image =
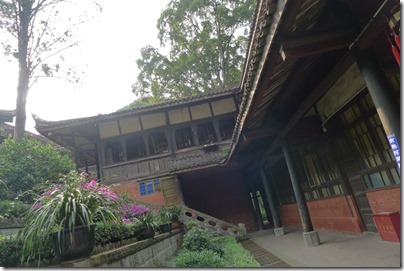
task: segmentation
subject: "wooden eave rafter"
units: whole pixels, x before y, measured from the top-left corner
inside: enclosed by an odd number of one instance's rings
[[[300,58],[324,53],[335,50],[349,47],[352,43],[356,35],[354,26],[341,25],[332,27],[318,31],[311,31],[300,33],[294,33],[280,38],[281,40],[281,47],[280,52],[284,61],[286,58]]]
[[[267,127],[250,130],[243,133],[242,136],[244,141],[250,140],[254,140],[262,138],[267,137],[278,135],[280,134],[281,130],[282,129],[278,126],[270,126],[272,127]]]

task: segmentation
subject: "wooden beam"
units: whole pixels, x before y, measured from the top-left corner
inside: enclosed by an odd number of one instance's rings
[[[390,16],[394,12],[400,10],[400,2],[393,0],[385,0],[385,1],[363,29],[362,31],[352,44],[351,46],[357,46],[362,49],[369,47],[379,35],[385,28],[387,24],[385,16]]]
[[[280,51],[284,61],[287,58],[300,58],[320,54],[339,49],[348,48],[353,41],[356,35],[352,26],[344,25],[330,28],[319,31],[314,31],[297,33],[281,38],[281,45]]]
[[[301,104],[290,119],[281,133],[274,141],[271,145],[265,152],[262,159],[261,163],[265,163],[265,157],[269,156],[275,150],[280,147],[284,139],[289,133],[297,123],[306,113],[329,89],[335,82],[354,62],[354,60],[350,54],[346,54],[339,62],[317,86],[305,100]]]
[[[251,140],[259,139],[264,137],[275,136],[280,134],[281,132],[281,128],[277,126],[271,126],[273,127],[268,127],[255,129],[244,132],[242,136],[244,141]]]

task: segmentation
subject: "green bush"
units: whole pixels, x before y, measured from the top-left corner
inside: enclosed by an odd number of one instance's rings
[[[0,235],[0,267],[21,267],[22,245],[22,241],[15,235],[4,236]],[[53,246],[51,242],[47,242],[40,250],[38,248],[36,251],[36,259],[53,259],[55,255],[53,251]]]
[[[224,254],[223,250],[218,246],[212,233],[202,228],[198,227],[193,227],[184,235],[183,244],[182,243],[183,248],[192,251],[212,250],[221,256]]]
[[[20,266],[21,251],[22,247],[22,243],[18,241],[16,237],[12,235],[10,236],[1,236],[0,234],[0,266],[3,267],[16,267]]]
[[[187,221],[186,226],[187,231],[184,236],[180,252],[177,255],[174,260],[165,262],[166,267],[227,267],[231,268],[238,267],[260,267],[260,265],[247,250],[246,250],[236,241],[235,237],[229,236],[219,236],[219,237],[212,232],[204,228],[202,228],[195,223],[188,223]]]
[[[138,223],[130,223],[126,224],[116,223],[108,223],[104,224],[102,223],[98,223],[95,232],[95,241],[96,245],[103,245],[127,239],[136,237],[139,230],[139,226]]]
[[[37,140],[25,138],[19,142],[9,138],[4,141],[0,146],[0,178],[4,183],[5,189],[0,189],[0,199],[13,199],[21,193],[34,189],[37,186],[47,186],[46,182],[49,180],[57,180],[62,174],[66,174],[70,171],[74,169],[74,164],[70,159],[67,151],[61,148],[57,149],[49,144],[45,144]],[[27,201],[31,200],[29,195],[22,200]]]
[[[175,264],[177,268],[190,267],[194,268],[203,267],[225,267],[223,259],[219,254],[211,250],[190,251],[186,250],[175,257]]]
[[[260,267],[260,265],[254,258],[249,251],[245,250],[240,243],[238,243],[234,237],[226,236],[228,237],[222,237],[217,240],[218,244],[222,247],[224,251],[223,258],[226,267],[230,268],[235,267]]]
[[[0,201],[0,219],[3,218],[22,218],[30,208],[31,206],[30,204],[26,204],[21,202],[22,201],[18,201],[2,200],[4,201]]]

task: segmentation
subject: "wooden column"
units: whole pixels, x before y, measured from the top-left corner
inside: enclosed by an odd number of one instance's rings
[[[254,205],[256,213],[256,218],[258,230],[262,230],[263,228],[263,221],[258,201],[256,194],[255,188],[253,184],[250,181],[250,188],[252,196],[252,198]]]
[[[401,142],[400,115],[400,111],[399,104],[395,100],[390,86],[384,73],[373,54],[369,52],[369,49],[360,49],[355,46],[351,48],[351,53],[355,58],[374,104],[376,108],[387,136],[395,135],[397,142]]]
[[[313,230],[313,228],[308,208],[304,196],[303,189],[301,188],[299,175],[297,169],[293,160],[292,155],[286,142],[283,142],[282,147],[288,169],[290,176],[292,185],[296,199],[302,223],[303,231],[303,237],[305,242],[308,247],[312,247],[316,246],[320,244],[320,240],[317,232]]]
[[[97,177],[100,181],[104,177],[103,168],[104,163],[105,165],[105,158],[104,158],[102,153],[103,153],[101,140],[100,135],[99,123],[97,123],[95,124],[96,132],[96,136],[97,136],[95,145],[96,151],[96,163],[97,173]]]
[[[264,169],[261,166],[260,172],[266,195],[268,204],[271,212],[272,220],[273,218],[274,227],[277,228],[281,227],[281,223],[273,200],[269,186],[268,180],[265,173]]]

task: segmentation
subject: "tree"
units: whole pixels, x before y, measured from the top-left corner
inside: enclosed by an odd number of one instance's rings
[[[166,98],[176,98],[211,91],[219,90],[239,84],[241,75],[241,70],[246,52],[248,30],[252,20],[255,0],[172,0],[161,14],[157,24],[159,32],[159,39],[162,46],[169,45],[170,49],[169,57],[165,56],[156,48],[148,46],[141,49],[141,58],[137,60],[137,65],[140,70],[136,83],[132,87],[132,91],[140,97],[153,96],[157,101]]]
[[[0,29],[2,34],[6,33],[10,34],[12,38],[2,42],[3,47],[7,55],[11,54],[18,60],[19,68],[16,107],[16,117],[14,135],[15,140],[21,140],[24,136],[26,117],[26,101],[29,89],[40,77],[49,77],[54,76],[58,73],[63,73],[69,81],[78,81],[77,75],[72,67],[63,71],[61,65],[64,59],[59,53],[66,49],[74,46],[79,42],[75,41],[70,42],[74,28],[86,20],[79,15],[75,20],[63,16],[59,10],[71,11],[67,5],[72,2],[65,0],[0,0]],[[55,55],[60,57],[55,61]],[[68,19],[63,22],[62,18]]]
[[[34,188],[44,184],[47,180],[54,180],[74,169],[74,163],[70,160],[68,152],[62,148],[58,149],[48,144],[45,144],[34,139],[23,138],[19,141],[9,138],[0,145],[0,178],[5,186],[7,187],[7,191],[0,191],[0,199],[13,199],[18,195]]]

